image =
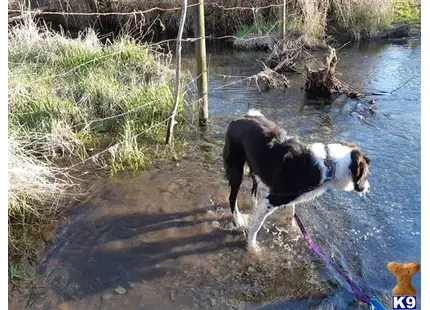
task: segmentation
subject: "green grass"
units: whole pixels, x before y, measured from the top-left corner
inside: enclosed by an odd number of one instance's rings
[[[112,156],[112,167],[125,169],[143,167],[145,161],[138,157],[145,157],[144,148],[140,145],[141,141],[159,143],[163,141],[167,123],[173,100],[173,72],[168,67],[169,59],[152,51],[147,47],[137,45],[134,41],[124,39],[102,47],[92,32],[85,37],[74,41],[48,32],[40,34],[29,28],[13,30],[9,37],[9,127],[12,132],[20,131],[54,135],[60,130],[59,137],[53,137],[51,149],[61,148],[62,136],[65,135],[81,147],[92,147],[97,144],[100,136],[113,138],[111,143],[118,144],[115,156]],[[181,120],[183,109],[181,104],[178,120]]]
[[[125,169],[139,170],[146,167],[155,159],[170,154],[176,148],[164,145],[167,123],[173,103],[174,73],[170,66],[170,58],[157,52],[154,48],[137,44],[131,39],[125,37],[110,44],[102,45],[92,30],[78,39],[73,40],[47,30],[39,31],[31,21],[22,26],[10,29],[8,41],[8,58],[9,72],[8,76],[9,162],[9,276],[11,281],[29,278],[20,266],[25,266],[36,249],[45,225],[51,224],[60,207],[64,206],[78,193],[66,164],[75,164],[77,169],[85,167],[85,163],[96,163],[109,169],[112,175]],[[184,127],[183,92],[176,120],[175,132],[180,132]]]
[[[273,34],[277,32],[278,31],[276,22],[265,22],[267,23],[256,25],[258,24],[246,25],[238,27],[234,35],[239,38],[245,38],[249,36],[262,36],[268,34]]]
[[[414,0],[395,0],[394,5],[394,11],[393,20],[396,22],[404,22],[408,23],[415,22],[419,22],[421,17],[421,13],[419,7],[418,9],[417,2]]]

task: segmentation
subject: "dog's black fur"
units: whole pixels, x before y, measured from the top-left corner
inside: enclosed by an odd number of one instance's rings
[[[239,190],[243,180],[244,164],[248,164],[253,182],[252,195],[256,195],[257,189],[257,183],[255,175],[259,177],[264,184],[270,188],[268,199],[272,206],[278,206],[285,205],[321,184],[321,169],[314,163],[309,146],[294,138],[288,137],[285,131],[262,115],[247,115],[242,118],[231,122],[227,130],[223,154],[226,177],[229,182],[231,189],[229,200],[232,212],[233,212]],[[353,178],[355,190],[360,192],[364,190],[364,184],[367,180],[369,160],[353,143],[339,142],[352,148],[351,157],[352,161],[350,167]]]
[[[244,118],[231,122],[227,131],[223,156],[227,179],[231,185],[230,204],[233,213],[234,204],[242,181],[245,161],[248,164],[253,181],[252,194],[256,194],[257,184],[254,174],[258,176],[272,191],[268,198],[271,205],[276,206],[284,205],[294,200],[308,189],[310,190],[320,183],[321,173],[318,167],[314,165],[310,152],[306,145],[294,138],[287,137],[286,132],[271,121],[263,117],[257,116],[245,116]]]

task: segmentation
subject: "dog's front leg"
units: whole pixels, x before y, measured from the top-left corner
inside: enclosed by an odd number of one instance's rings
[[[287,221],[290,226],[290,223],[292,227],[295,227],[296,225],[294,217],[295,213],[295,204],[291,204],[286,206],[286,213]]]
[[[257,235],[263,224],[268,215],[269,215],[275,211],[276,207],[270,204],[267,198],[263,198],[260,203],[254,211],[252,218],[251,224],[249,228],[248,241],[248,250],[259,251],[260,249],[257,243],[256,239]],[[267,195],[263,195],[265,196],[267,197]]]

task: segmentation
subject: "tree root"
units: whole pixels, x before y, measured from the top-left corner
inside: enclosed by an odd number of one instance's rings
[[[359,93],[351,88],[349,85],[339,80],[336,76],[336,67],[339,60],[336,54],[336,50],[330,47],[328,55],[326,57],[326,64],[320,68],[316,70],[311,70],[306,64],[305,68],[306,80],[305,89],[308,95],[320,97],[328,97],[333,94],[344,94],[351,98],[357,98],[359,95]]]

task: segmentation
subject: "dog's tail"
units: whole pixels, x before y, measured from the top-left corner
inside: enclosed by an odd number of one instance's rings
[[[262,117],[264,116],[259,110],[255,109],[251,109],[243,116],[248,117],[246,116],[251,117]]]

